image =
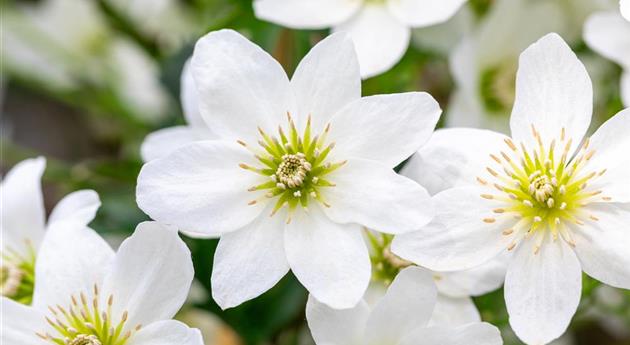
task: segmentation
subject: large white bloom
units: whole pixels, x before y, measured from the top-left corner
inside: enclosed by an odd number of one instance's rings
[[[154,222],[141,223],[132,236],[123,242],[116,254],[96,232],[80,223],[65,221],[53,224],[42,245],[36,271],[37,282],[32,307],[25,306],[3,297],[1,303],[3,313],[1,340],[3,344],[24,345],[66,344],[71,345],[203,345],[200,332],[170,318],[178,311],[186,299],[193,277],[193,268],[189,250],[173,229],[166,228]]]
[[[334,34],[316,45],[299,65],[291,80],[271,56],[234,31],[224,30],[208,34],[197,42],[192,60],[192,71],[199,94],[199,110],[220,140],[193,143],[168,155],[145,164],[138,178],[137,200],[140,207],[154,219],[192,233],[221,235],[215,258],[212,278],[213,296],[222,308],[235,306],[259,295],[270,288],[291,269],[299,280],[320,301],[338,308],[354,306],[360,299],[370,280],[370,260],[361,232],[363,226],[389,233],[409,231],[429,222],[433,216],[430,198],[423,187],[391,170],[428,140],[441,112],[436,101],[428,94],[415,92],[361,98],[361,83],[357,61],[351,41],[342,34]]]
[[[382,298],[372,308],[366,301],[362,301],[354,308],[342,310],[335,310],[310,297],[307,306],[306,315],[308,324],[317,345],[377,345],[381,344],[402,345],[454,345],[458,344],[481,345],[503,344],[498,329],[490,324],[478,322],[457,326],[438,325],[430,326],[429,322],[436,302],[437,292],[430,273],[418,267],[409,267],[400,272]]]
[[[626,20],[616,11],[610,12],[600,12],[591,16],[586,23],[584,29],[584,38],[587,44],[594,50],[609,59],[620,65],[624,71],[621,80],[621,96],[625,106],[630,106],[630,21]]]
[[[516,99],[511,120],[512,138],[490,131],[467,129],[450,129],[437,132],[419,155],[424,162],[425,174],[420,179],[446,179],[456,187],[437,194],[438,214],[432,223],[416,232],[396,236],[391,249],[399,256],[435,270],[458,270],[473,267],[488,261],[507,250],[511,252],[505,284],[505,297],[512,327],[518,336],[528,344],[544,344],[560,336],[566,329],[579,303],[582,270],[593,277],[612,286],[630,288],[630,232],[626,231],[630,216],[630,189],[630,140],[630,111],[626,109],[609,120],[590,139],[582,140],[590,124],[592,108],[592,86],[587,72],[575,55],[557,34],[549,34],[523,52],[520,58],[516,90]]]
[[[2,242],[0,246],[1,270],[0,290],[1,295],[25,304],[31,304],[35,280],[34,271],[41,243],[47,233],[46,228],[52,226],[57,222],[70,220],[86,225],[93,219],[100,205],[100,201],[96,192],[89,190],[78,191],[70,194],[63,198],[52,211],[47,226],[41,186],[41,179],[46,163],[44,157],[22,161],[9,171],[0,184],[0,231]]]
[[[424,27],[447,21],[467,0],[256,0],[253,5],[257,17],[288,27],[302,29],[319,29],[332,27],[334,31],[345,31],[352,37],[360,62],[361,75],[365,78],[380,74],[390,69],[400,60],[408,48],[412,28]]]

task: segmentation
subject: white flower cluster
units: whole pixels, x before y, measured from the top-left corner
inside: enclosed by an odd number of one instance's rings
[[[178,234],[219,239],[212,270],[212,296],[222,309],[232,308],[265,293],[290,271],[310,293],[305,316],[317,345],[503,344],[498,328],[482,321],[470,297],[492,292],[505,283],[504,294],[511,327],[522,341],[531,345],[548,344],[565,333],[581,299],[582,272],[612,287],[630,288],[630,109],[624,109],[601,126],[591,137],[585,137],[591,122],[594,89],[584,65],[558,34],[548,33],[524,50],[514,65],[515,87],[508,76],[500,81],[515,94],[494,100],[502,107],[512,104],[509,136],[484,129],[450,128],[434,131],[443,110],[428,93],[416,92],[361,97],[361,79],[388,70],[403,55],[409,40],[409,28],[445,22],[465,1],[432,1],[402,0],[256,0],[253,5],[258,17],[291,27],[312,28],[334,27],[335,32],[312,47],[290,78],[274,58],[234,30],[213,31],[199,39],[183,73],[181,98],[188,125],[161,130],[148,136],[141,149],[145,163],[137,179],[137,205],[155,221],[141,223],[116,253],[89,225],[101,203],[95,191],[72,192],[55,207],[46,225],[40,181],[46,163],[41,157],[17,164],[5,177],[1,185],[2,277],[2,344],[33,345],[198,345],[203,343],[199,331],[171,319],[186,300],[194,274],[190,252]],[[630,23],[617,12],[596,14],[586,23],[585,38],[590,47],[624,67],[624,103],[629,105]],[[627,14],[628,1],[622,1],[622,12]],[[399,175],[393,169],[405,163]]]

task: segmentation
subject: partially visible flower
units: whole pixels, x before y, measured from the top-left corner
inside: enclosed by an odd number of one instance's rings
[[[630,289],[630,232],[625,230],[630,220],[630,157],[627,153],[630,149],[630,108],[622,111],[599,128],[592,138],[583,140],[590,123],[592,112],[592,85],[584,67],[564,41],[557,34],[549,34],[532,45],[521,54],[516,83],[516,99],[511,118],[512,138],[491,131],[468,129],[449,129],[436,133],[419,156],[424,162],[424,173],[416,177],[421,181],[444,178],[456,187],[439,193],[434,197],[438,206],[438,214],[432,223],[416,232],[396,236],[392,244],[392,251],[401,257],[434,270],[460,270],[477,266],[507,251],[513,253],[509,260],[505,284],[505,299],[512,329],[527,344],[547,344],[564,333],[580,301],[582,270],[591,276],[612,286]]]
[[[591,49],[620,65],[624,69],[621,79],[621,94],[622,100],[625,106],[630,106],[630,21],[624,19],[618,12],[600,12],[591,16],[586,23],[584,29],[584,39]]]
[[[467,127],[488,128],[503,132],[507,130],[509,113],[514,101],[514,83],[516,76],[517,58],[521,51],[538,38],[549,32],[563,30],[567,23],[560,5],[554,2],[536,2],[525,0],[498,0],[478,27],[473,30],[453,49],[450,58],[450,67],[456,86],[447,110],[446,123],[448,127]],[[536,21],[536,25],[530,24]]]
[[[256,0],[253,5],[257,17],[291,28],[304,29],[320,29],[332,27],[334,31],[345,31],[353,40],[358,56],[362,78],[368,78],[382,73],[393,67],[402,57],[406,51],[410,42],[411,28],[425,27],[443,22],[452,17],[467,0],[317,0]]]
[[[430,271],[438,291],[438,298],[430,324],[443,325],[457,325],[481,321],[480,315],[470,296],[480,296],[497,289],[503,284],[507,267],[505,258],[499,258],[478,267],[456,272],[436,272]],[[373,267],[371,290],[364,298],[369,302],[373,299],[373,295],[379,296],[378,291],[378,286],[388,286],[401,270],[414,264],[399,257],[391,251],[392,235],[382,234],[371,231],[365,232],[370,248],[370,255]]]
[[[1,52],[3,62],[10,74],[31,81],[36,81],[46,88],[56,92],[80,91],[87,86],[114,93],[130,111],[146,120],[151,120],[164,116],[169,104],[168,95],[160,83],[158,66],[145,52],[128,40],[120,37],[108,27],[95,2],[78,0],[44,0],[34,5],[10,5],[3,9],[3,48]]]
[[[45,168],[45,158],[30,159],[20,162],[11,170],[7,174],[0,185],[0,230],[2,241],[0,249],[0,291],[1,295],[21,303],[31,304],[35,283],[35,277],[34,272],[41,243],[48,232],[47,229],[57,222],[63,222],[71,220],[86,225],[92,221],[100,205],[100,201],[96,192],[89,190],[78,191],[70,194],[61,200],[53,210],[47,225],[41,186],[41,177]]]
[[[352,307],[361,299],[370,279],[370,260],[362,235],[362,226],[388,233],[410,231],[429,222],[434,213],[429,195],[416,183],[395,173],[393,169],[427,141],[434,129],[442,110],[429,94],[416,92],[361,98],[361,83],[357,60],[351,41],[342,34],[334,34],[317,44],[301,62],[290,81],[278,62],[261,49],[234,31],[222,30],[206,35],[197,42],[191,64],[202,115],[219,139],[195,142],[145,164],[138,178],[137,201],[141,209],[156,220],[191,233],[222,236],[215,254],[212,278],[213,297],[222,308],[234,307],[263,293],[273,286],[291,269],[300,282],[320,301],[338,308]]]
[[[164,157],[179,148],[196,141],[211,140],[218,138],[209,127],[201,115],[198,102],[198,91],[191,73],[190,60],[188,60],[184,66],[181,77],[180,87],[181,91],[180,95],[184,117],[187,124],[183,126],[178,126],[162,129],[149,134],[145,139],[141,147],[141,156],[145,162],[158,158]]]
[[[372,308],[366,301],[362,301],[354,308],[342,310],[333,309],[319,302],[311,296],[307,304],[306,317],[314,339],[317,345],[377,345],[381,344],[404,345],[455,345],[459,344],[478,345],[502,345],[500,333],[496,327],[487,323],[476,322],[458,326],[438,325],[428,325],[436,302],[437,292],[430,273],[418,267],[409,267],[399,273],[383,297]]]
[[[181,1],[171,0],[106,0],[118,13],[126,19],[143,34],[152,38],[159,44],[160,48],[170,51],[176,51],[196,30],[196,23]]]
[[[153,344],[176,345],[204,345],[199,330],[193,329],[178,321],[170,320],[180,308],[184,302],[193,277],[193,268],[189,250],[173,229],[166,228],[154,222],[141,223],[132,236],[126,239],[116,254],[96,232],[82,224],[73,221],[55,222],[43,242],[35,273],[38,281],[36,286],[32,308],[2,297],[1,306],[3,311],[1,340],[3,344],[128,345],[146,345]]]

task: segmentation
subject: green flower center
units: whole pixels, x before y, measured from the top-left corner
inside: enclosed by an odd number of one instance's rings
[[[100,307],[99,288],[95,284],[91,299],[84,293],[70,296],[70,303],[67,308],[57,305],[48,307],[51,314],[46,320],[53,330],[52,334],[47,332],[43,333],[36,332],[37,336],[53,344],[64,345],[124,345],[132,335],[140,329],[140,325],[127,330],[126,325],[128,317],[128,311],[123,312],[120,318],[114,320],[112,313],[112,306],[115,298],[110,294],[104,307]]]
[[[503,235],[513,237],[507,249],[512,250],[516,245],[516,241],[524,237],[536,236],[537,242],[533,252],[538,253],[546,234],[550,233],[554,240],[561,238],[571,246],[575,245],[571,232],[572,227],[583,225],[586,218],[597,222],[597,217],[586,212],[584,207],[594,201],[611,201],[610,197],[602,196],[602,191],[591,188],[592,181],[606,173],[605,169],[598,172],[588,171],[587,166],[596,151],[589,149],[589,138],[573,158],[568,156],[572,145],[572,139],[566,137],[564,127],[561,131],[559,137],[550,141],[548,146],[533,125],[532,132],[537,144],[533,150],[528,150],[522,142],[519,147],[509,139],[504,140],[509,150],[501,151],[498,155],[490,154],[491,159],[501,168],[488,167],[487,170],[494,182],[490,182],[480,177],[476,178],[480,184],[493,187],[500,193],[496,194],[482,194],[481,198],[499,201],[504,206],[493,210],[496,216],[482,219],[487,223],[495,223],[498,217],[513,217],[518,219],[514,227],[504,230]]]
[[[276,199],[271,215],[275,215],[285,205],[289,211],[288,223],[291,219],[291,214],[297,206],[307,208],[311,199],[316,200],[326,207],[330,207],[321,192],[322,188],[335,187],[334,183],[326,179],[327,175],[344,165],[346,161],[333,163],[326,161],[335,143],[326,144],[326,139],[331,125],[327,125],[321,135],[313,135],[310,115],[303,131],[298,131],[290,114],[287,114],[289,129],[286,133],[280,125],[278,129],[278,136],[269,135],[259,127],[261,138],[258,143],[261,148],[253,148],[241,140],[237,142],[252,152],[261,166],[253,167],[243,163],[240,167],[266,177],[266,181],[247,190],[251,192],[265,191],[264,195],[249,202],[250,206],[267,199]]]
[[[2,261],[0,265],[0,294],[17,302],[28,305],[32,302],[32,298],[34,289],[35,278],[34,274],[36,257],[35,250],[28,239],[25,243],[27,250],[27,254],[21,254],[10,248],[6,248],[1,254]]]
[[[365,233],[370,245],[370,257],[372,265],[372,280],[377,281],[389,286],[394,279],[401,270],[414,264],[401,258],[394,254],[391,250],[391,243],[394,237],[393,235],[375,232],[365,229]]]
[[[513,59],[511,59],[485,70],[481,74],[479,84],[479,90],[482,101],[485,108],[490,114],[495,113],[507,113],[511,108],[515,99],[515,84],[517,67]]]

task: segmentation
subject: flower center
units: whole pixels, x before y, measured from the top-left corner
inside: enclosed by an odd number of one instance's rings
[[[510,150],[501,151],[499,155],[491,154],[491,158],[500,168],[487,167],[487,171],[494,181],[492,183],[478,176],[477,181],[484,186],[491,186],[498,190],[499,194],[482,194],[482,198],[498,201],[503,206],[493,210],[495,216],[482,219],[487,223],[495,223],[499,217],[512,217],[517,219],[516,224],[511,228],[503,230],[503,234],[512,238],[507,250],[511,250],[516,246],[516,242],[524,237],[535,236],[537,241],[533,251],[537,254],[547,233],[551,234],[554,240],[561,238],[571,246],[575,245],[571,232],[572,227],[583,225],[586,218],[597,221],[598,217],[587,213],[584,207],[593,201],[610,201],[611,197],[603,196],[601,190],[595,190],[589,186],[593,180],[606,173],[606,169],[596,172],[588,171],[587,166],[595,151],[589,149],[589,138],[573,158],[568,156],[573,140],[566,137],[564,127],[561,131],[559,137],[554,139],[547,145],[536,128],[532,125],[532,132],[537,144],[535,148],[528,150],[522,142],[518,147],[509,138],[504,141]]]
[[[326,139],[330,129],[330,125],[327,126],[321,135],[313,135],[311,128],[311,120],[310,115],[303,133],[298,131],[290,114],[287,113],[289,129],[286,133],[280,125],[278,129],[278,136],[269,135],[258,127],[261,138],[258,143],[261,148],[254,148],[239,139],[238,143],[248,149],[262,166],[253,167],[243,163],[239,167],[249,170],[265,177],[266,181],[248,189],[250,192],[265,191],[264,195],[249,202],[249,205],[254,205],[267,199],[277,199],[271,215],[275,215],[285,205],[289,210],[288,223],[291,219],[291,214],[298,205],[306,209],[310,200],[314,199],[326,207],[331,207],[324,199],[320,189],[336,186],[332,182],[326,179],[327,175],[344,165],[346,161],[333,163],[327,161],[329,154],[334,147],[334,143],[326,144]]]
[[[391,243],[394,237],[393,235],[374,232],[364,228],[365,233],[370,245],[370,257],[372,264],[372,280],[381,282],[388,286],[394,279],[401,270],[414,264],[399,257],[391,251]]]
[[[0,269],[0,295],[11,299],[17,302],[28,305],[32,302],[32,298],[35,280],[34,275],[36,254],[29,240],[26,241],[27,254],[23,255],[10,248],[6,248],[0,254],[1,258]]]
[[[59,305],[47,307],[51,314],[46,320],[53,330],[53,334],[46,332],[42,333],[36,332],[37,336],[53,344],[64,345],[124,345],[131,336],[141,328],[140,324],[131,329],[127,329],[125,325],[129,316],[126,310],[120,318],[114,319],[112,312],[112,306],[115,298],[110,294],[105,305],[101,309],[98,285],[94,285],[91,301],[84,292],[70,296],[70,303],[66,309]]]
[[[515,84],[517,67],[512,58],[502,63],[486,70],[481,74],[479,88],[480,95],[484,106],[490,113],[503,113],[508,111],[514,103],[515,95]]]

